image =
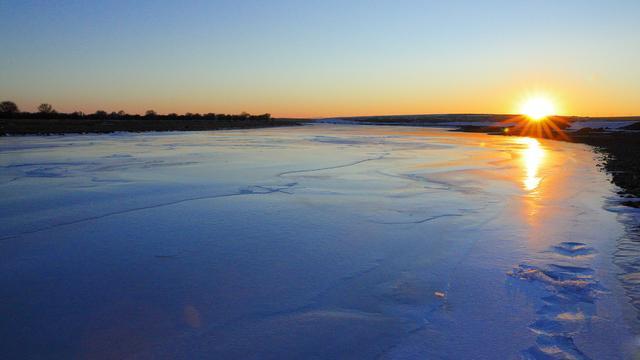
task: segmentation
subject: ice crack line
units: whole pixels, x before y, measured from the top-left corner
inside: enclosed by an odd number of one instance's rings
[[[354,166],[363,163],[371,161],[381,160],[389,154],[387,153],[373,158],[369,158],[349,163],[345,164],[328,167],[317,168],[313,169],[297,170],[282,172],[276,175],[279,177],[296,174],[328,170],[336,169]]]
[[[263,195],[277,193],[292,194],[286,190],[298,184],[296,183],[291,183],[280,186],[271,187],[265,186],[254,186],[245,188],[235,193],[212,195],[208,195],[192,197],[156,204],[109,212],[98,215],[83,218],[59,223],[2,237],[0,237],[0,241],[16,238],[20,236],[36,233],[53,229],[60,227],[72,225],[105,218],[113,216],[131,213],[151,209],[159,208],[183,203],[187,202],[200,200],[224,198],[236,196],[251,195]]]
[[[371,220],[370,222],[379,224],[388,225],[392,225],[413,224],[419,224],[431,221],[445,217],[456,217],[465,216],[461,214],[441,214],[443,215],[438,215],[418,220],[412,221],[387,222],[379,221],[375,221]]]

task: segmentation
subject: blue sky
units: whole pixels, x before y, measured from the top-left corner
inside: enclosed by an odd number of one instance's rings
[[[24,110],[33,110],[39,103],[48,102],[61,111],[96,110],[139,112],[152,108],[160,112],[267,112],[283,116],[317,116],[383,114],[472,112],[512,112],[520,99],[540,92],[554,99],[564,113],[591,115],[640,115],[640,1],[209,1],[0,1],[0,100],[14,100]]]

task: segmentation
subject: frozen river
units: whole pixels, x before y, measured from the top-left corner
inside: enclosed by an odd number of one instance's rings
[[[616,189],[597,168],[597,157],[587,146],[534,139],[448,132],[438,129],[336,125],[311,126],[237,131],[0,138],[0,316],[0,358],[229,358],[536,359],[631,359],[639,346],[633,330],[635,314],[619,282],[612,256],[626,228],[609,208]]]

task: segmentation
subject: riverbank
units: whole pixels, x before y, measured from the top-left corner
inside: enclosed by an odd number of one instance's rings
[[[324,119],[320,122],[340,124],[439,127],[449,127],[454,131],[484,133],[492,135],[537,137],[591,145],[603,156],[602,166],[611,176],[612,182],[622,189],[622,196],[630,198],[623,204],[640,209],[640,201],[634,199],[640,198],[640,116],[608,117],[553,116],[540,123],[532,123],[525,117],[521,115],[479,114],[441,114],[439,115],[405,115],[348,117]]]

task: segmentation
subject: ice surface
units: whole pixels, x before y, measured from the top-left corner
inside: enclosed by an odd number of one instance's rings
[[[615,359],[633,357],[638,345],[634,335],[635,310],[626,297],[640,286],[636,247],[625,242],[616,249],[618,239],[625,239],[627,227],[607,204],[616,192],[596,166],[596,155],[584,145],[409,127],[382,127],[321,124],[311,126],[240,131],[16,137],[0,139],[0,220],[0,318],[1,358],[280,358]],[[618,281],[620,268],[629,270]]]

